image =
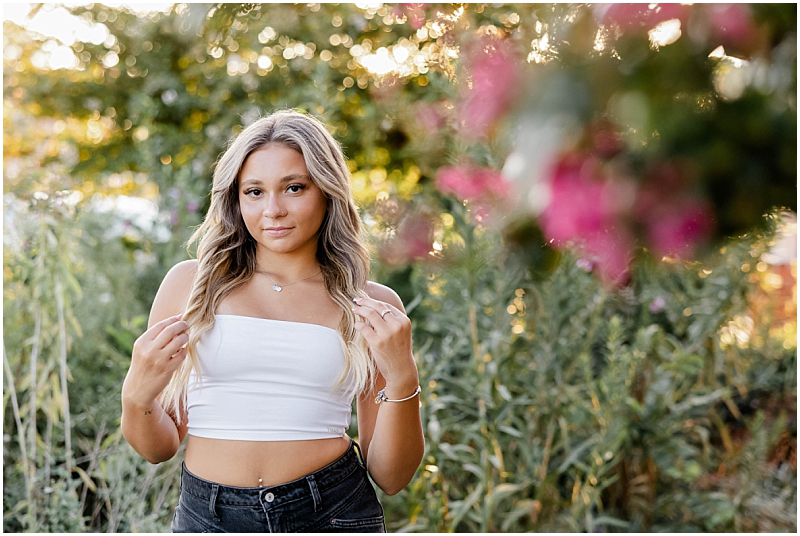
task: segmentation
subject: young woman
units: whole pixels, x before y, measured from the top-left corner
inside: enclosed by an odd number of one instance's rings
[[[362,240],[362,226],[350,190],[349,173],[341,148],[318,119],[295,111],[279,111],[254,122],[233,139],[215,167],[209,212],[188,243],[199,241],[196,259],[178,263],[167,273],[154,299],[147,330],[135,341],[130,368],[122,387],[122,432],[135,451],[154,464],[174,457],[185,435],[189,436],[182,466],[180,498],[172,521],[172,532],[232,531],[237,532],[386,532],[383,511],[367,475],[385,492],[392,495],[407,485],[422,459],[424,443],[419,410],[419,381],[412,350],[410,322],[395,291],[368,280],[369,257]],[[357,397],[358,444],[347,436],[352,400]]]

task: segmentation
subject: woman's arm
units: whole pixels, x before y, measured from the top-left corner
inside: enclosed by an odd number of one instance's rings
[[[183,346],[188,341],[187,324],[177,317],[185,308],[196,268],[196,260],[180,262],[167,273],[155,297],[150,314],[147,331],[136,340],[130,367],[122,388],[122,412],[121,427],[124,437],[143,458],[154,464],[168,460],[174,456],[188,430],[186,409],[181,407],[181,425],[177,425],[172,416],[164,410],[158,398],[174,372],[185,359],[186,351]]]
[[[375,329],[362,324],[357,328],[366,338],[371,347],[380,371],[373,392],[362,396],[357,401],[359,432],[359,442],[364,454],[369,472],[375,482],[385,493],[392,495],[400,491],[410,482],[422,459],[424,451],[424,438],[421,425],[418,395],[404,402],[383,402],[375,405],[374,400],[379,390],[385,387],[385,395],[393,401],[412,395],[419,384],[417,368],[412,354],[411,343],[411,328],[401,300],[392,289],[370,281],[367,290],[370,300],[364,300],[355,308],[356,313],[368,319]],[[382,320],[379,313],[387,308],[391,310]]]

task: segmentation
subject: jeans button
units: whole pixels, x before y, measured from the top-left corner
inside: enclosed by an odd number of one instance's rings
[[[274,499],[275,498],[273,493],[272,492],[269,492],[265,495],[265,499],[266,501],[271,503]]]

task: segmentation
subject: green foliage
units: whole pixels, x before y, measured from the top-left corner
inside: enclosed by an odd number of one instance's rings
[[[601,285],[569,254],[547,280],[535,282],[527,274],[510,271],[497,241],[466,226],[462,262],[443,270],[416,268],[411,279],[422,302],[413,315],[424,394],[421,406],[428,439],[424,462],[411,486],[396,496],[383,498],[391,529],[399,531],[546,531],[723,531],[755,526],[750,513],[769,503],[772,511],[761,510],[757,517],[776,530],[793,530],[796,489],[775,482],[786,482],[788,465],[777,468],[766,464],[767,435],[757,436],[740,451],[719,449],[728,425],[719,416],[735,403],[732,395],[784,382],[784,372],[761,373],[766,360],[776,360],[792,371],[795,361],[793,347],[767,357],[762,347],[719,349],[720,330],[730,318],[745,311],[752,285],[741,267],[763,252],[766,238],[730,244],[712,265],[674,265],[666,269],[641,265],[634,290],[614,294]],[[731,471],[730,481],[698,490],[698,483],[713,477],[721,464]],[[749,429],[763,431],[764,413],[742,418]],[[652,312],[650,305],[658,295],[668,299],[662,311]],[[772,416],[772,436],[787,423]],[[794,389],[772,391],[778,400]],[[738,493],[744,480],[749,481],[747,494]],[[777,509],[779,494],[786,508]],[[749,461],[744,475],[742,456]]]

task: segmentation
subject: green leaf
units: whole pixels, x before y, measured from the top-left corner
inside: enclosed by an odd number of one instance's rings
[[[484,491],[484,487],[483,483],[478,483],[474,490],[472,490],[465,500],[458,502],[454,501],[453,504],[454,509],[450,523],[450,531],[457,531],[459,524],[469,511],[481,497]]]
[[[598,436],[593,435],[582,442],[579,446],[575,447],[561,465],[558,467],[557,472],[562,473],[570,466],[577,463],[579,459],[592,445],[598,441]]]

